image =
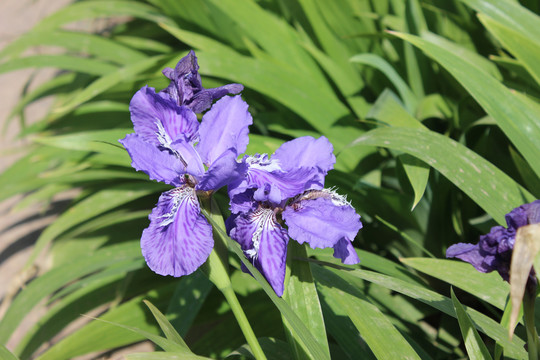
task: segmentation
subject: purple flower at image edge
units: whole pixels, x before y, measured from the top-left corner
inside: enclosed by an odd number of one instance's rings
[[[155,272],[161,275],[183,276],[193,272],[206,261],[213,247],[212,227],[201,213],[196,191],[207,192],[214,191],[226,185],[240,174],[240,165],[236,158],[245,151],[248,143],[248,126],[252,124],[252,118],[247,110],[248,106],[239,96],[221,98],[203,116],[200,124],[193,109],[163,92],[158,93],[152,88],[145,86],[134,95],[130,103],[130,111],[135,133],[129,134],[120,141],[127,150],[132,160],[132,165],[136,170],[145,172],[152,179],[175,187],[163,193],[149,216],[150,224],[143,232],[141,240],[142,253],[149,267]],[[190,90],[187,84],[182,91]],[[187,58],[194,58],[191,52]],[[185,61],[185,57],[179,64]]]
[[[290,237],[301,244],[306,242],[313,248],[333,248],[335,257],[340,258],[344,264],[357,264],[359,259],[352,245],[352,241],[362,226],[359,216],[344,197],[331,190],[324,189],[324,178],[335,162],[332,145],[324,136],[318,139],[306,136],[284,143],[270,159],[267,155],[245,156],[242,162],[246,165],[244,175],[229,185],[230,206],[232,214],[226,221],[229,236],[240,244],[246,256],[268,281],[278,296],[283,295],[288,241]],[[284,220],[287,230],[280,222],[280,218]]]
[[[485,273],[497,270],[504,280],[509,281],[509,276],[510,264],[517,231],[520,227],[532,224],[540,223],[540,199],[531,203],[522,205],[514,209],[505,216],[507,227],[499,226],[493,227],[488,234],[480,236],[479,242],[476,244],[462,243],[454,244],[447,249],[446,258],[457,258],[472,264],[479,271]],[[534,274],[530,279],[535,282]]]

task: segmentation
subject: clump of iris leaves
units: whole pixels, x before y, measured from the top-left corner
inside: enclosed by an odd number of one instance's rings
[[[496,273],[480,274],[469,264],[445,259],[446,248],[458,242],[474,243],[493,226],[505,224],[504,214],[540,196],[540,23],[538,2],[530,0],[376,0],[245,0],[140,0],[77,1],[40,22],[33,30],[10,43],[0,54],[0,73],[25,68],[51,67],[60,70],[55,78],[23,94],[8,120],[21,119],[22,135],[33,140],[22,158],[0,176],[1,200],[24,193],[16,208],[50,206],[58,193],[78,189],[67,210],[42,232],[24,269],[30,269],[36,257],[46,252],[52,266],[43,269],[18,292],[4,296],[0,333],[0,354],[7,359],[67,359],[86,354],[100,354],[148,339],[156,345],[155,352],[127,355],[128,359],[254,358],[253,354],[231,310],[231,305],[202,271],[180,278],[158,276],[146,267],[140,248],[140,235],[158,195],[171,188],[132,170],[129,155],[116,141],[132,131],[128,105],[133,94],[144,85],[163,90],[169,83],[160,70],[173,65],[192,48],[197,52],[204,87],[211,88],[230,83],[242,83],[253,121],[247,153],[272,153],[284,142],[302,136],[327,137],[334,146],[336,168],[328,174],[325,185],[345,194],[362,218],[363,227],[354,242],[361,264],[345,267],[328,251],[295,245],[289,251],[286,295],[279,299],[262,279],[241,272],[240,249],[230,241],[224,250],[231,286],[267,359],[370,359],[527,358],[525,329],[520,322],[512,339],[508,335],[508,285]],[[24,119],[25,106],[44,97],[54,97],[54,105],[44,119],[26,126]],[[101,34],[67,30],[74,21],[115,18]],[[8,349],[4,347],[30,311],[44,305],[46,310]],[[35,46],[66,49],[51,55],[26,56],[24,51]],[[224,216],[228,216],[226,192],[224,188],[213,196]],[[67,333],[62,330],[76,320],[78,325]],[[81,313],[100,319],[82,319]]]

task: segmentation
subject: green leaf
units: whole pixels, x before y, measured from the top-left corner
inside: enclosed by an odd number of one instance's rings
[[[63,70],[68,70],[93,75],[105,75],[115,71],[119,68],[114,65],[94,59],[68,55],[40,55],[38,56],[30,56],[11,60],[4,63],[0,64],[0,73],[4,73],[25,68],[33,68],[50,67]]]
[[[10,60],[14,60],[26,49],[33,46],[58,46],[74,52],[96,56],[97,58],[120,64],[128,64],[132,62],[140,61],[145,58],[145,54],[120,44],[116,42],[101,36],[77,32],[57,31],[48,31],[30,32],[18,38],[3,49],[0,53],[0,58],[4,57]]]
[[[404,154],[397,156],[401,163],[414,192],[414,199],[411,210],[412,211],[416,206],[422,198],[426,188],[428,181],[429,177],[430,167],[423,162],[419,160],[419,159],[408,154]]]
[[[464,146],[442,135],[427,130],[419,129],[393,128],[382,128],[373,130],[356,140],[353,144],[380,146],[405,152],[418,158],[437,170],[464,192],[489,214],[500,224],[505,224],[505,214],[524,203],[533,201],[534,197],[513,180],[497,168]]]
[[[179,345],[188,352],[190,352],[189,348],[185,342],[172,325],[167,319],[152,303],[147,300],[142,300],[150,310],[157,321],[166,338],[172,342]]]
[[[295,359],[293,358],[288,350],[288,344],[281,340],[273,338],[258,338],[259,342],[264,352],[268,359],[291,360]],[[239,355],[242,359],[247,356],[251,358],[256,359],[248,344],[243,345],[243,346],[227,355],[227,359],[230,358],[234,358]]]
[[[410,89],[407,84],[399,75],[396,71],[386,60],[379,56],[374,54],[359,54],[354,56],[349,60],[352,62],[367,65],[374,67],[383,73],[395,87],[400,95],[407,110],[411,115],[416,111],[417,103],[417,99],[413,92]]]
[[[213,359],[192,354],[182,354],[167,352],[146,352],[144,353],[138,353],[130,354],[126,355],[126,359],[131,360],[213,360]]]
[[[361,295],[356,288],[352,286],[329,270],[315,265],[313,268],[316,280],[322,296],[330,298],[341,306],[345,311],[356,327],[367,344],[378,359],[421,359],[418,355],[389,320],[377,307],[365,300],[363,300]],[[387,345],[392,343],[392,347]]]
[[[401,260],[404,264],[429,275],[453,285],[462,289],[498,308],[504,310],[509,292],[509,285],[495,272],[487,274],[478,272],[472,265],[459,261],[440,259],[418,258],[403,258]]]
[[[58,108],[55,108],[52,114],[56,117],[59,117],[68,113],[83,103],[93,98],[116,85],[124,81],[132,81],[135,76],[153,67],[164,59],[164,55],[157,55],[159,56],[150,57],[118,69],[103,76],[96,80],[85,88],[66,104]]]
[[[136,199],[166,188],[165,185],[146,182],[143,183],[136,183],[124,184],[113,186],[97,192],[88,197],[70,208],[70,210],[64,213],[52,224],[43,231],[37,241],[33,249],[31,256],[27,262],[28,267],[46,246],[65,231],[74,226],[112,209]]]
[[[314,338],[322,347],[325,351],[325,359],[330,359],[330,355],[324,321],[317,291],[313,279],[309,263],[305,261],[307,255],[305,247],[291,240],[288,247],[290,267],[290,274],[283,297],[302,321],[308,326]],[[297,359],[306,358],[307,350],[301,348],[301,342],[295,339],[293,330],[286,333],[289,336],[292,347]],[[290,326],[288,321],[284,318],[283,320],[286,329],[288,330]]]
[[[508,51],[514,55],[517,60],[519,60],[540,85],[540,43],[538,39],[534,39],[529,36],[525,36],[519,32],[500,23],[486,16],[480,14],[479,19],[486,27],[503,45]],[[540,27],[540,19],[538,19],[537,26]]]
[[[453,289],[451,291],[451,297],[459,324],[463,339],[464,339],[468,355],[471,360],[491,360],[492,358],[486,346],[482,340],[465,310],[455,295]]]
[[[451,299],[420,286],[395,278],[365,270],[355,270],[344,273],[347,276],[353,276],[370,282],[375,283],[424,303],[444,313],[454,317],[456,316]],[[476,328],[501,344],[504,348],[506,356],[513,359],[525,359],[527,355],[523,347],[525,343],[516,336],[510,341],[508,337],[508,330],[490,318],[473,309],[467,308],[466,311],[471,318]]]
[[[126,259],[131,259],[140,257],[140,247],[137,241],[132,243],[110,246],[97,251],[93,254],[88,254],[86,258],[78,259],[65,265],[55,268],[35,279],[20,292],[11,304],[0,323],[0,342],[5,343],[26,315],[46,296],[52,293],[68,283],[81,277],[104,267]]]
[[[497,80],[483,71],[474,64],[438,44],[407,34],[393,33],[397,36],[413,44],[437,61],[457,79],[490,116],[494,118],[499,126],[525,158],[539,177],[540,175],[540,159],[538,155],[540,151],[540,142],[535,140],[540,138],[540,122],[538,122],[538,114],[533,107],[514,94]]]
[[[229,248],[235,253],[244,265],[255,278],[269,298],[276,306],[284,318],[288,321],[296,339],[303,343],[302,347],[307,350],[310,356],[315,359],[321,359],[325,358],[325,351],[321,345],[317,342],[306,326],[295,313],[290,306],[286,303],[284,299],[278,297],[270,285],[264,277],[246,258],[239,244],[228,237],[223,229],[214,222],[211,215],[207,211],[203,209],[203,213],[212,225],[214,230],[218,231],[223,238],[227,240]]]
[[[5,360],[18,360],[18,357],[11,353],[4,345],[0,344],[0,359]]]

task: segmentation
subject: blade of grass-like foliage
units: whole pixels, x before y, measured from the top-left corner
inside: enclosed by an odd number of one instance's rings
[[[477,271],[470,264],[458,261],[441,259],[417,258],[405,258],[400,260],[406,265],[441,280],[460,288],[468,292],[502,310],[504,310],[506,303],[506,299],[509,293],[509,287],[507,282],[503,281],[497,273],[485,274]]]
[[[47,245],[66,230],[107,211],[134,200],[166,188],[163,184],[150,183],[146,182],[140,183],[123,184],[107,188],[93,194],[70,208],[70,210],[64,213],[52,224],[42,232],[35,245],[26,266],[29,266]]]
[[[290,268],[290,277],[285,289],[284,298],[298,316],[309,328],[314,338],[321,346],[325,351],[325,359],[330,359],[330,355],[324,321],[319,299],[311,271],[309,263],[303,260],[307,257],[305,247],[295,242],[290,242],[288,247]],[[290,340],[296,358],[301,359],[306,358],[308,350],[301,348],[301,344],[294,338],[293,332],[289,332]],[[290,326],[287,319],[283,319],[287,331]]]
[[[104,267],[126,259],[135,258],[140,257],[140,248],[138,243],[127,243],[108,247],[97,251],[82,259],[78,259],[72,263],[53,269],[37,278],[24,288],[17,296],[11,304],[0,323],[0,342],[5,343],[25,316],[37,304],[47,295],[57,290],[69,282]]]
[[[77,132],[72,134],[40,137],[36,138],[35,141],[42,144],[62,148],[68,150],[91,151],[103,153],[108,153],[115,156],[121,156],[125,158],[128,166],[130,164],[129,157],[126,151],[123,150],[118,142],[119,139],[123,138],[127,134],[132,132],[132,129],[107,129],[109,130],[104,130]]]
[[[411,210],[412,211],[420,201],[422,198],[426,188],[428,182],[430,169],[428,165],[421,161],[419,159],[408,154],[403,154],[398,156],[398,158],[401,163],[409,181],[413,189],[414,194],[414,198]]]
[[[188,346],[172,325],[162,313],[150,302],[146,300],[142,300],[150,310],[158,323],[163,333],[168,340],[172,342],[181,346],[185,350],[190,351]]]
[[[510,148],[510,154],[514,164],[518,171],[521,177],[526,188],[530,190],[532,194],[538,198],[540,198],[540,178],[534,173],[530,167],[522,157],[512,148]]]
[[[166,285],[153,290],[142,296],[138,296],[126,302],[111,309],[99,317],[99,321],[92,320],[81,328],[73,332],[49,348],[39,358],[43,360],[64,360],[71,359],[77,356],[93,352],[106,350],[126,345],[148,339],[155,342],[159,347],[163,346],[181,354],[189,353],[181,346],[158,335],[159,328],[154,321],[148,321],[149,312],[142,302],[143,298],[151,298],[153,303],[161,307],[167,304],[168,298],[172,293],[173,285]]]
[[[537,40],[540,39],[540,28],[538,24],[538,16],[521,5],[517,1],[505,0],[459,0],[479,12],[485,14],[504,25],[512,29],[514,29],[533,40]]]
[[[461,304],[455,295],[453,289],[451,289],[451,297],[459,324],[463,339],[464,339],[468,355],[471,360],[491,360],[492,358],[486,346],[480,337],[470,318]]]
[[[126,355],[126,359],[131,360],[213,360],[210,358],[204,357],[193,354],[181,354],[169,352],[149,352],[151,353],[145,352],[147,353],[138,353],[130,354]]]
[[[59,28],[66,24],[72,23],[80,20],[101,17],[126,16],[132,16],[138,18],[144,19],[158,23],[173,23],[171,19],[158,12],[156,8],[139,2],[120,0],[100,0],[96,1],[92,1],[76,2],[65,7],[57,11],[48,17],[42,20],[32,31],[36,32],[50,30]]]
[[[367,54],[359,54],[352,57],[350,61],[354,63],[358,63],[371,66],[382,72],[390,81],[395,87],[399,93],[407,111],[411,114],[413,114],[417,106],[417,99],[414,94],[392,66],[383,58],[375,54],[365,53]]]
[[[418,355],[384,314],[375,306],[362,298],[357,289],[328,270],[321,267],[314,266],[313,270],[321,295],[326,298],[330,298],[339,304],[346,312],[375,356],[379,359],[421,359]],[[387,345],[392,343],[392,347]]]
[[[381,128],[373,130],[356,140],[353,144],[381,146],[405,152],[420,159],[436,169],[470,197],[500,224],[505,224],[505,214],[524,203],[533,201],[534,197],[513,180],[497,168],[464,146],[446,137],[431,131],[420,129],[392,128]]]
[[[17,344],[16,351],[23,359],[29,358],[40,346],[49,341],[70,323],[78,318],[81,313],[91,311],[107,303],[117,300],[119,295],[118,289],[119,285],[126,277],[126,272],[144,266],[144,260],[140,259],[125,260],[108,267],[94,275],[87,277],[74,283],[73,285],[84,283],[81,287],[75,290],[71,293],[56,301],[53,306],[48,308],[46,313],[28,330],[26,331],[23,339]],[[109,271],[112,267],[115,271]]]
[[[361,270],[354,270],[346,272],[340,272],[337,274],[348,277],[351,276],[378,284],[399,293],[417,300],[435,308],[440,311],[453,317],[456,317],[451,299],[425,288],[388,276],[369,271]],[[513,359],[525,359],[527,355],[523,347],[524,342],[516,336],[510,342],[506,329],[495,321],[473,309],[467,308],[466,311],[471,318],[476,328],[501,344],[504,348],[506,357]]]
[[[303,343],[303,348],[307,350],[310,356],[315,359],[325,359],[325,352],[322,346],[318,344],[306,326],[295,313],[289,305],[281,298],[279,298],[264,277],[246,258],[241,249],[239,244],[228,237],[225,231],[214,222],[211,215],[205,210],[201,210],[215,230],[219,232],[220,236],[227,240],[229,248],[234,252],[261,286],[262,288],[279,310],[281,314],[289,323],[294,336],[299,342]]]
[[[196,316],[199,312],[213,286],[213,285],[202,271],[196,271],[195,273],[183,278],[176,288],[174,293],[170,300],[167,311],[167,315],[176,315],[169,319],[171,323],[181,336],[185,336],[190,328]]]
[[[4,345],[0,344],[0,358],[3,360],[18,360],[18,357],[16,356],[7,349]]]
[[[0,64],[0,73],[4,73],[25,68],[33,68],[50,67],[62,70],[67,70],[99,76],[111,73],[119,68],[116,66],[99,60],[86,58],[78,56],[62,55],[40,55],[36,56],[30,56],[11,60],[4,63]]]
[[[265,353],[269,359],[292,360],[294,359],[288,351],[288,344],[281,340],[273,338],[259,338],[259,341]],[[231,357],[240,356],[247,357],[255,359],[255,357],[250,349],[249,345],[245,345],[227,355],[227,358]]]
[[[538,39],[534,39],[525,36],[509,27],[505,26],[489,17],[480,14],[479,18],[483,25],[501,42],[503,46],[519,60],[534,78],[540,86],[540,43]],[[540,27],[540,17],[537,21],[537,26]]]
[[[59,117],[66,114],[74,109],[78,106],[120,83],[124,81],[132,81],[135,76],[153,67],[165,59],[164,55],[158,55],[130,64],[97,79],[83,90],[75,95],[75,97],[61,107],[55,108],[52,114],[56,117]]]
[[[54,30],[56,31],[48,31],[30,32],[18,38],[0,51],[0,58],[5,58],[8,60],[14,60],[23,52],[30,47],[47,45],[61,47],[74,52],[95,56],[101,60],[107,60],[119,64],[126,64],[143,60],[146,56],[141,52],[132,49],[117,42],[101,36],[78,32],[73,32]]]
[[[424,125],[409,113],[403,106],[397,97],[392,91],[385,89],[379,96],[371,108],[366,117],[374,119],[394,127],[417,128],[424,128]]]
[[[446,49],[429,41],[407,34],[395,33],[393,34],[411,43],[416,46],[438,62],[458,80],[484,109],[488,114],[494,118],[499,126],[529,163],[537,175],[540,176],[540,159],[538,155],[540,151],[540,142],[535,140],[540,138],[540,123],[538,119],[538,114],[535,109],[515,95],[507,88],[494,78],[479,70],[476,65]]]

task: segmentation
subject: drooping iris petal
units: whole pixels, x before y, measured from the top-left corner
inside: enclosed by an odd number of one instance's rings
[[[305,136],[286,142],[280,146],[272,157],[273,160],[278,160],[283,170],[288,171],[301,167],[312,168],[319,168],[321,171],[319,175],[319,188],[324,188],[324,177],[333,167],[336,161],[333,151],[333,146],[326,137],[322,136],[317,139],[310,136]]]
[[[189,139],[194,138],[197,133],[199,125],[195,114],[189,108],[179,106],[173,102],[167,100],[155,93],[155,89],[145,86],[138,91],[133,97],[130,103],[130,107],[131,119],[134,125],[135,133],[139,135],[142,139],[156,146],[160,146],[167,147],[181,135]]]
[[[509,229],[513,229],[517,231],[518,228],[524,226],[531,224],[540,223],[540,200],[533,201],[535,202],[522,205],[514,209],[506,215],[506,219]]]
[[[265,277],[272,287],[278,296],[282,296],[284,289],[284,284],[287,252],[288,236],[286,230],[279,225],[275,217],[273,209],[260,207],[258,209],[248,214],[242,214],[234,217],[234,226],[230,231],[231,238],[239,242],[247,257],[254,265]]]
[[[252,118],[249,112],[247,103],[242,100],[239,95],[234,97],[225,97],[216,102],[208,112],[204,115],[199,129],[200,141],[197,146],[197,150],[205,164],[209,166],[230,148],[234,150],[237,156],[245,151],[249,141],[248,134],[248,126],[252,124]]]
[[[446,257],[449,258],[454,258],[454,257],[467,262],[474,266],[476,270],[484,273],[493,271],[494,269],[488,265],[485,261],[485,255],[481,254],[480,250],[477,244],[462,243],[458,243],[449,247],[446,252]]]
[[[212,228],[201,213],[194,189],[186,185],[166,192],[161,195],[157,204],[149,216],[150,224],[143,232],[141,240],[142,253],[149,267],[159,275],[171,275],[177,277],[192,273],[205,262],[213,248]]]
[[[332,247],[343,238],[352,241],[362,226],[359,215],[355,212],[354,208],[336,194],[331,192],[314,191],[310,192],[294,201],[284,209],[282,216],[289,229],[288,231],[291,238],[297,241],[301,244],[306,242],[313,248],[321,248]]]
[[[333,246],[334,252],[333,256],[336,258],[341,259],[342,263],[347,265],[351,265],[358,264],[360,260],[352,244],[348,239],[342,238]]]
[[[235,151],[231,149],[229,149],[219,158],[215,161],[201,178],[196,188],[205,191],[218,189],[226,185],[232,181],[232,179],[238,178],[244,171],[245,165],[241,164],[236,161],[237,155]]]
[[[136,170],[145,172],[151,179],[163,182],[171,185],[178,186],[183,183],[182,176],[185,172],[183,165],[176,156],[167,150],[162,151],[153,145],[144,141],[136,134],[128,134],[125,138],[119,141],[127,150],[132,160],[132,165]]]

